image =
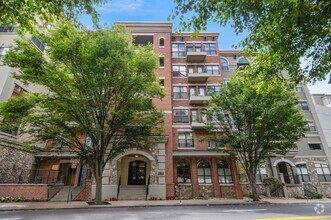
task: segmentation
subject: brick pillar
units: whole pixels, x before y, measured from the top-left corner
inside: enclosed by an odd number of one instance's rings
[[[230,162],[231,166],[233,180],[234,186],[235,195],[236,199],[241,199],[243,198],[243,194],[241,186],[239,181],[239,177],[237,168],[236,163],[236,159],[234,158],[230,158]]]
[[[217,158],[212,158],[211,161],[211,167],[212,181],[214,189],[214,197],[221,198],[221,194],[219,182],[218,177],[217,162]]]
[[[196,158],[192,158],[191,167],[191,171],[192,185],[193,197],[199,197],[199,188],[197,172],[197,162]]]

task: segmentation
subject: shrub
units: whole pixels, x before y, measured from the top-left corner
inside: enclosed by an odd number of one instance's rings
[[[278,179],[274,177],[268,177],[263,180],[263,184],[266,186],[272,186],[279,187],[283,186],[283,183]]]

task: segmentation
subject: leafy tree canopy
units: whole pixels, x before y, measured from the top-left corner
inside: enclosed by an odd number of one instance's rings
[[[27,31],[34,32],[37,25],[37,21],[36,18],[38,18],[42,21],[47,23],[51,23],[57,20],[61,20],[65,18],[75,21],[78,14],[90,14],[93,20],[97,22],[98,16],[94,6],[101,5],[108,0],[63,0],[59,1],[49,0],[27,0],[23,1],[5,0],[0,0],[0,8],[1,14],[0,25],[18,25],[22,31]]]
[[[208,128],[212,135],[206,139],[217,142],[219,147],[218,150],[224,151],[236,156],[243,167],[248,177],[253,190],[253,196],[256,201],[258,199],[257,192],[254,192],[256,171],[260,164],[266,159],[279,154],[286,154],[294,145],[297,140],[304,135],[307,128],[306,121],[297,106],[298,101],[292,87],[285,79],[275,78],[268,81],[262,81],[258,74],[251,74],[255,71],[254,62],[252,65],[240,70],[237,74],[233,76],[228,84],[224,86],[219,94],[214,94],[211,100],[210,107],[207,111],[208,117],[214,119],[208,123]]]
[[[331,1],[327,0],[285,0],[279,1],[261,0],[257,1],[245,0],[239,1],[219,0],[215,1],[205,0],[173,0],[177,5],[172,13],[171,18],[180,17],[181,30],[189,30],[193,28],[196,31],[205,30],[209,21],[217,22],[220,26],[224,26],[230,22],[237,34],[247,30],[250,32],[249,36],[241,42],[241,46],[250,51],[265,51],[270,58],[274,67],[288,70],[292,80],[296,82],[304,80],[314,81],[324,79],[330,71],[331,67]],[[300,65],[300,58],[304,59],[306,64],[302,71],[299,71]]]
[[[21,133],[29,133],[36,141],[52,139],[61,150],[75,150],[83,160],[91,166],[97,185],[96,203],[101,202],[102,172],[107,162],[126,149],[131,147],[148,146],[151,134],[155,136],[162,134],[162,130],[159,125],[163,121],[162,113],[155,108],[152,102],[152,98],[162,98],[164,93],[159,84],[155,72],[159,58],[153,53],[152,45],[144,46],[134,46],[131,34],[122,27],[116,26],[110,29],[90,31],[77,29],[68,24],[57,29],[51,30],[45,35],[39,36],[46,45],[47,56],[39,51],[29,39],[18,39],[15,47],[6,54],[4,61],[6,65],[20,69],[20,74],[16,75],[16,78],[26,83],[38,84],[45,87],[46,91],[41,94],[31,94],[11,99],[7,102],[1,104],[0,115],[3,119],[2,126],[10,126],[10,121],[20,124]],[[91,138],[91,145],[87,146],[84,141],[86,136]]]

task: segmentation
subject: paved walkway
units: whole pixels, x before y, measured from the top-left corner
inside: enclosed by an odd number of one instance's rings
[[[209,205],[241,205],[252,204],[252,202],[248,200],[222,199],[195,200],[194,200],[170,200],[148,201],[109,201],[110,204],[102,205],[90,205],[85,202],[68,202],[70,203],[62,202],[28,202],[6,203],[0,203],[0,211],[11,210],[25,210],[48,209],[75,209],[98,208],[125,207],[138,207],[161,206],[179,206],[181,205],[186,206]],[[304,204],[331,203],[331,199],[306,200],[290,199],[263,199],[255,204]]]

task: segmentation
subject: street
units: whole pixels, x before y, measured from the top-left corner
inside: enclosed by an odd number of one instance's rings
[[[159,220],[199,220],[203,219],[212,220],[220,219],[241,220],[245,219],[272,220],[290,220],[313,219],[331,219],[331,204],[257,204],[253,204],[251,205],[221,205],[199,206],[174,206],[152,207],[115,208],[101,208],[79,209],[36,210],[24,211],[4,211],[0,212],[0,220],[57,220],[61,219],[74,220],[139,220],[145,219],[152,220],[156,219]]]

